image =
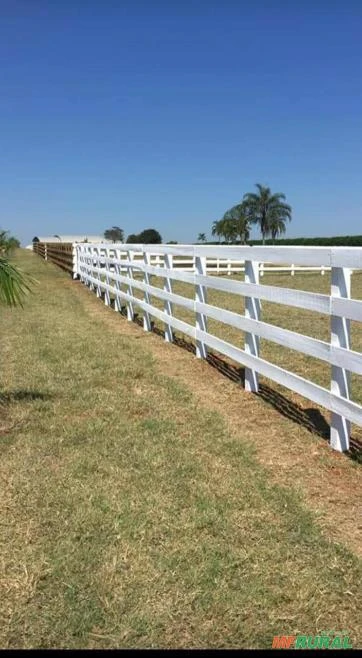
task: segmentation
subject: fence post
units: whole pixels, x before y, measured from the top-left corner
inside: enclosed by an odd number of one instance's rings
[[[264,262],[260,263],[260,277],[263,277],[264,275],[264,263],[262,263]],[[245,264],[245,274],[246,272],[246,262]]]
[[[261,307],[259,299],[251,297],[245,297],[245,317],[251,319],[260,320],[260,313]],[[245,282],[248,283],[259,284],[259,263],[255,261],[245,261]],[[257,371],[249,368],[245,368],[245,390],[249,392],[257,392],[259,388],[258,375]],[[245,332],[245,352],[259,357],[259,347],[260,341],[258,336],[249,332]]]
[[[118,293],[121,289],[121,284],[116,278],[114,278],[116,293],[114,304],[114,309],[117,313],[121,311],[121,299]],[[117,248],[115,250],[114,273],[115,277],[118,275],[121,275],[121,250]]]
[[[133,297],[133,289],[131,283],[133,276],[133,270],[132,265],[127,265],[127,275],[130,281],[130,282],[127,288],[127,294]],[[127,301],[127,321],[133,321],[134,317],[134,309],[132,301]],[[131,250],[127,250],[127,260],[132,264],[133,257],[133,253]]]
[[[349,449],[350,426],[350,421],[332,411],[331,415],[330,444],[333,449],[342,452]],[[331,276],[331,297],[339,297],[350,298],[351,294],[351,272],[349,268],[332,267]],[[332,315],[331,318],[331,346],[338,346],[346,349],[350,349],[350,320],[346,318]],[[331,392],[339,396],[350,399],[350,372],[340,366],[332,365],[331,374]]]
[[[96,278],[97,278],[99,283],[100,281],[101,283],[101,275],[100,271],[101,267],[101,252],[100,248],[96,248],[95,250],[96,258],[96,262],[97,274]],[[102,295],[102,291],[100,286],[97,282],[96,287],[96,296],[100,299]]]
[[[72,243],[72,270],[73,268],[72,274],[72,278],[74,279],[78,279],[79,275],[78,268],[78,256],[77,247],[76,243]]]
[[[295,266],[294,262],[291,266],[291,276],[294,276],[295,274]]]
[[[165,342],[173,342],[173,334],[172,325],[165,323]],[[173,264],[173,256],[170,254],[164,254],[164,267],[168,269],[172,270]],[[172,280],[170,277],[166,276],[164,280],[164,290],[168,292],[172,293]],[[172,317],[173,311],[172,302],[165,300],[164,307],[164,312]]]
[[[202,341],[198,340],[198,331],[203,331],[207,332],[207,318],[204,314],[196,312],[196,354],[197,358],[207,358],[207,346]],[[197,282],[197,275],[206,275],[206,257],[195,256],[195,277]],[[196,302],[207,303],[207,298],[206,287],[202,285],[196,284],[195,287],[195,298]]]
[[[44,243],[44,260],[48,261],[46,260],[48,260],[47,251],[47,243]]]
[[[150,314],[146,311],[144,311],[143,316],[143,325],[144,331],[151,331],[151,323]],[[143,252],[143,260],[145,265],[149,265],[151,260],[150,254],[146,252]],[[144,283],[148,285],[150,284],[150,276],[148,272],[144,272]],[[145,290],[144,297],[144,301],[149,304],[151,304],[150,299],[149,293]]]
[[[110,265],[108,261],[110,257],[110,249],[107,247],[104,248],[105,256],[105,282],[109,287],[110,283],[109,276],[110,269]],[[109,290],[105,288],[105,295],[104,299],[106,307],[111,305],[110,294]]]

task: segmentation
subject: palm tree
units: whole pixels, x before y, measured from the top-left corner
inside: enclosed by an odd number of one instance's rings
[[[222,232],[222,228],[220,222],[220,220],[217,220],[213,222],[212,227],[212,232],[211,230],[212,236],[217,236],[219,239],[219,243],[221,240],[221,238],[223,234]]]
[[[222,221],[230,222],[233,227],[232,231],[235,236],[239,238],[241,244],[245,244],[249,238],[250,232],[250,219],[249,219],[247,206],[243,203],[241,203],[234,206],[227,211],[224,215]]]
[[[277,216],[274,218],[272,217],[270,221],[270,232],[272,239],[274,245],[275,242],[275,238],[285,233],[286,231],[285,221],[281,218]]]
[[[219,238],[219,243],[222,236],[225,241],[229,243],[235,241],[236,235],[234,224],[232,220],[228,218],[223,217],[223,218],[214,222],[212,226],[212,235],[217,235]]]
[[[243,200],[246,210],[251,222],[259,225],[261,232],[263,246],[265,243],[265,239],[272,231],[271,227],[273,222],[278,221],[278,230],[280,233],[280,227],[283,223],[285,233],[285,224],[287,220],[291,221],[292,215],[292,211],[291,206],[285,203],[285,195],[281,193],[276,193],[272,194],[270,188],[260,184],[256,184],[259,193],[248,193],[244,195]]]
[[[15,237],[9,235],[8,231],[0,230],[0,303],[10,306],[22,305],[22,301],[25,294],[30,291],[30,284],[36,280],[24,273],[9,262],[8,255],[17,247],[21,245]]]
[[[30,284],[33,280],[27,275],[17,268],[12,265],[6,257],[0,255],[0,302],[12,307],[19,305],[22,306],[23,297],[30,291]]]
[[[204,233],[199,233],[198,236],[197,241],[200,242],[204,242],[202,243],[206,242],[206,234]]]

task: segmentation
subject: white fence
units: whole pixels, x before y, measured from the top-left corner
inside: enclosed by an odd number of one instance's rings
[[[245,272],[245,262],[241,259],[221,257],[206,257],[206,272],[217,274],[225,274],[229,275]],[[293,263],[289,265],[276,265],[266,262],[261,262],[259,265],[259,271],[261,278],[265,272],[284,273],[289,273],[292,277],[297,272],[318,272],[323,275],[332,268],[325,266],[300,266]],[[174,263],[175,267],[183,269],[186,272],[195,272],[195,257],[191,256],[181,256]],[[149,255],[151,265],[159,267],[163,265],[163,256],[154,252],[154,248]],[[120,259],[127,259],[127,252],[123,249],[117,253]],[[101,246],[100,253],[101,256],[107,256],[107,247]],[[101,257],[99,262],[101,266],[105,267],[105,260]],[[135,260],[143,259],[136,251]],[[121,271],[126,273],[127,269],[122,264]]]
[[[100,296],[104,292],[106,305],[111,305],[111,294],[115,300],[115,309],[120,311],[122,302],[126,302],[128,319],[133,320],[135,305],[143,311],[144,330],[151,330],[151,316],[165,323],[165,341],[173,341],[173,331],[177,330],[194,339],[198,358],[205,358],[209,347],[245,367],[245,387],[247,391],[258,391],[258,374],[265,376],[331,411],[330,445],[336,450],[344,451],[349,449],[350,421],[362,426],[362,407],[350,399],[350,371],[362,376],[362,354],[350,350],[350,320],[362,322],[362,301],[351,299],[351,270],[362,269],[362,249],[338,247],[232,247],[176,245],[131,245],[77,244],[77,275]],[[266,323],[261,320],[261,299],[324,314],[331,317],[330,342],[326,342]],[[331,381],[329,390],[261,358],[259,352],[259,338],[261,337],[331,364]],[[259,284],[260,265],[266,262],[271,264],[290,263],[302,268],[331,269],[331,289],[329,295]],[[209,288],[245,297],[245,315],[238,314],[206,303]],[[245,277],[242,281],[207,274],[207,260],[223,259],[227,262],[244,261]],[[246,332],[243,350],[209,333],[207,325],[208,317]],[[173,293],[172,281],[181,281],[194,286],[194,299]],[[173,304],[194,311],[196,320],[194,326],[173,315]],[[164,288],[152,286],[151,275],[164,278]],[[193,272],[185,271],[180,265],[185,258],[193,261]],[[163,301],[163,310],[152,306],[150,295]],[[133,288],[143,292],[143,299],[135,297]]]

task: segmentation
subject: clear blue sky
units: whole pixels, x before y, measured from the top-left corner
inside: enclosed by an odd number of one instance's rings
[[[0,0],[0,227],[9,229],[26,244],[36,234],[73,233],[98,233],[115,223],[129,233],[155,226],[166,240],[195,241],[199,232],[210,234],[211,224],[258,182],[270,185],[274,191],[284,191],[295,213],[287,235],[330,235],[362,233],[362,2],[358,0],[259,0],[190,1],[186,0]]]

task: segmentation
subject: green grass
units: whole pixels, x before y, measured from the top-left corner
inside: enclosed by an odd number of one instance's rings
[[[2,362],[0,396],[1,507],[0,646],[13,648],[206,647],[270,647],[273,635],[298,633],[313,634],[325,629],[347,630],[356,644],[360,645],[358,601],[361,570],[358,558],[344,547],[324,539],[315,518],[294,490],[272,482],[248,441],[231,433],[224,417],[201,406],[189,388],[160,372],[150,346],[136,337],[111,330],[113,321],[126,322],[100,306],[96,299],[60,271],[31,254],[21,253],[17,258],[40,282],[23,311],[1,309]]]

